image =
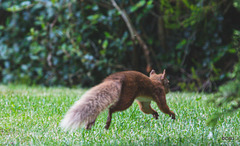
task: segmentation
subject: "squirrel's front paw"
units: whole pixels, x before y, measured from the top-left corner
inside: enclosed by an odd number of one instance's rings
[[[156,112],[152,114],[155,119],[158,119],[159,116],[157,112]]]

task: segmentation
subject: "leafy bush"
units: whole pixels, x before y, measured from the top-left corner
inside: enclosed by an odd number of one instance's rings
[[[240,60],[235,66],[234,71],[231,75],[233,78],[233,80],[223,85],[219,88],[219,92],[212,98],[208,101],[214,102],[216,106],[220,108],[224,108],[224,112],[218,112],[223,110],[219,110],[209,119],[208,124],[211,125],[215,126],[219,118],[221,118],[226,115],[228,115],[232,116],[232,114],[238,110],[239,110],[240,106],[240,73],[239,75],[240,69]]]
[[[142,54],[141,44],[132,40],[127,27],[118,11],[114,8],[110,2],[93,0],[87,1],[66,0],[52,1],[41,0],[37,1],[18,1],[6,0],[0,4],[0,15],[2,19],[0,21],[0,78],[3,83],[16,82],[31,84],[58,85],[57,84],[70,86],[80,84],[85,86],[96,84],[109,74],[117,71],[133,69],[145,72],[145,58]],[[177,1],[160,0],[138,1],[130,1],[118,2],[120,7],[124,9],[130,18],[134,27],[148,46],[150,53],[153,68],[159,70],[166,68],[174,88],[180,82],[176,90],[180,86],[189,88],[189,90],[203,90],[217,84],[221,83],[227,79],[226,72],[230,71],[236,59],[236,52],[232,44],[233,27],[229,26],[239,23],[234,14],[239,14],[233,5],[233,1],[221,2],[215,0],[205,1],[191,0]],[[224,62],[227,58],[228,63]]]

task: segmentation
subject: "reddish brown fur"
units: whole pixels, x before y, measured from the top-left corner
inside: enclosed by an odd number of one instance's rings
[[[110,125],[111,121],[112,113],[125,110],[130,107],[135,99],[137,99],[138,104],[139,104],[140,110],[147,114],[152,114],[157,120],[158,116],[158,113],[154,110],[152,109],[150,105],[151,101],[155,101],[162,112],[168,114],[173,118],[171,119],[175,119],[175,115],[174,112],[170,111],[170,110],[166,102],[166,99],[165,94],[169,92],[168,81],[165,76],[165,72],[164,70],[164,74],[156,74],[154,70],[150,74],[150,78],[143,74],[139,72],[133,71],[126,71],[122,72],[119,72],[111,75],[107,77],[104,81],[113,80],[121,80],[122,82],[122,88],[120,97],[118,101],[113,105],[109,108],[109,113],[107,122],[105,128],[108,129]],[[137,97],[144,97],[146,98],[142,100],[150,100],[148,101],[144,101],[138,100]]]
[[[168,81],[165,74],[165,69],[163,74],[156,74],[154,70],[152,70],[149,77],[139,72],[133,71],[127,71],[115,73],[109,76],[100,84],[91,89],[85,94],[83,99],[81,99],[74,104],[68,112],[62,122],[62,128],[75,128],[79,126],[84,122],[86,123],[86,129],[90,129],[94,124],[97,117],[99,113],[109,106],[109,112],[105,128],[108,129],[111,123],[112,113],[125,110],[130,107],[136,99],[140,109],[140,110],[147,114],[152,114],[155,119],[158,119],[158,113],[150,107],[151,100],[152,101],[156,102],[160,110],[164,113],[168,114],[175,120],[175,114],[169,108],[167,104],[165,95],[169,92]],[[109,88],[113,88],[114,86],[114,90]],[[80,116],[80,118],[77,117]]]

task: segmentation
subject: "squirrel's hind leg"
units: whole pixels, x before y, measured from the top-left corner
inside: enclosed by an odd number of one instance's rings
[[[110,109],[109,107],[109,111],[106,124],[105,129],[107,129],[108,130],[111,123],[112,113],[111,107]]]
[[[91,127],[95,124],[96,118],[92,121],[87,123],[86,124],[85,129],[87,130],[91,130]]]

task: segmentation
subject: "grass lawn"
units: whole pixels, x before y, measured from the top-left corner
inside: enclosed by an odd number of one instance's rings
[[[138,109],[138,105],[135,103],[126,111],[113,114],[113,118],[109,130],[104,129],[105,123],[107,119],[107,110],[98,117],[94,127],[90,131],[80,128],[76,131],[72,132],[65,132],[58,125],[67,111],[75,101],[77,101],[86,90],[82,89],[73,89],[52,87],[54,88],[21,86],[7,85],[9,86],[0,85],[0,145],[12,144],[31,145],[113,145],[157,145],[161,144],[178,145],[188,144],[189,145],[207,145],[229,144],[240,145],[240,113],[239,111],[230,117],[225,117],[220,121],[215,129],[206,126],[206,121],[217,109],[210,104],[206,104],[206,99],[212,96],[208,94],[190,93],[169,93],[167,96],[168,105],[176,114],[176,120],[174,121],[167,115],[160,112],[155,103],[152,103],[154,109],[158,111],[160,119],[156,120],[151,115],[147,115],[143,113]],[[222,140],[226,137],[235,139],[233,140]]]

